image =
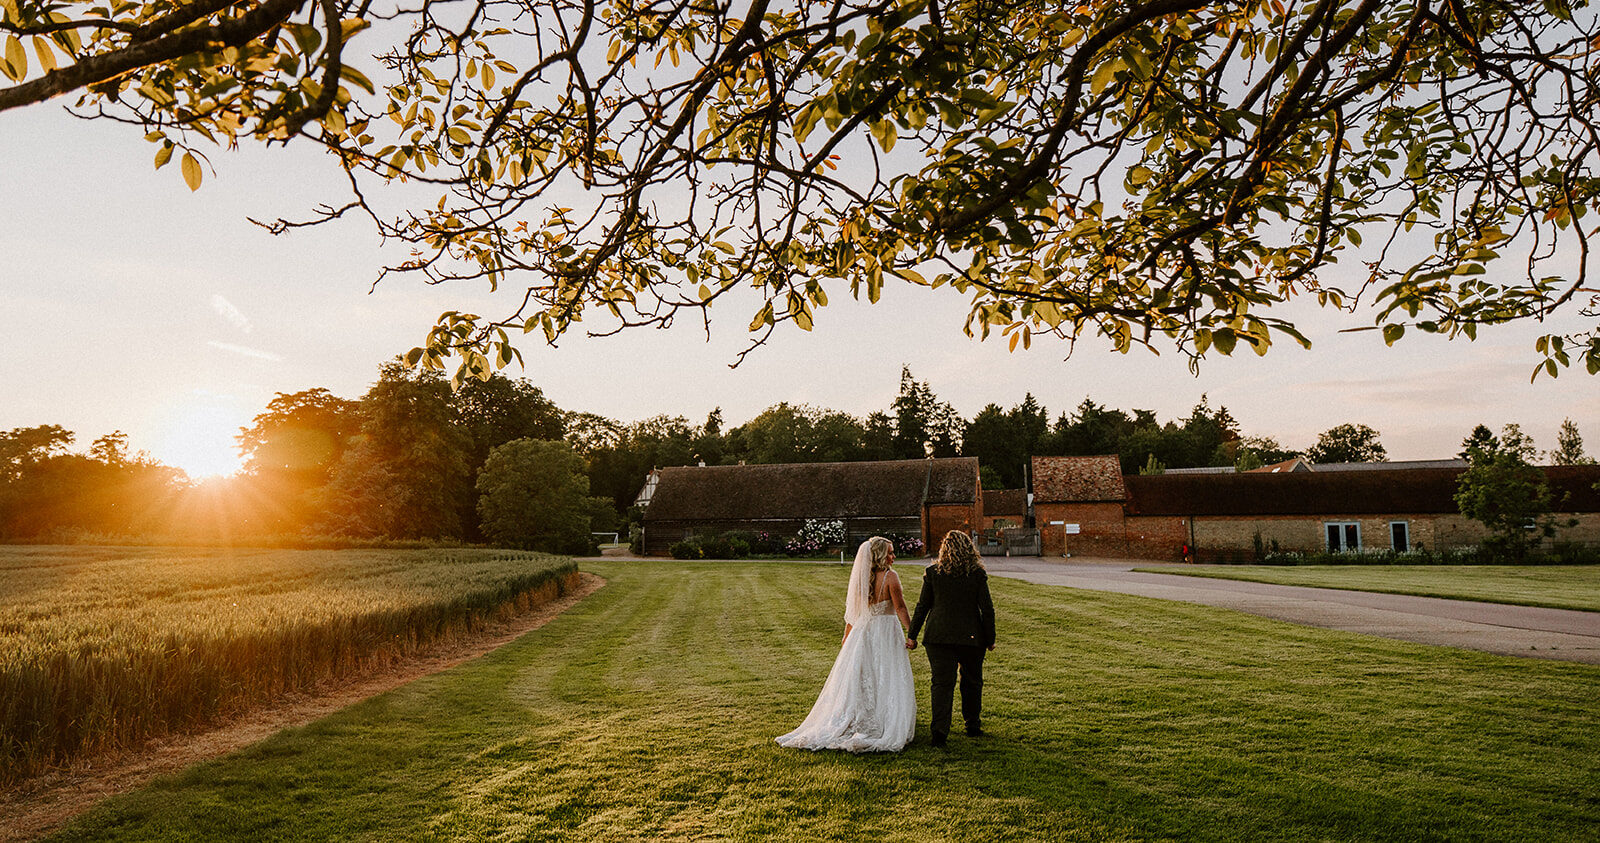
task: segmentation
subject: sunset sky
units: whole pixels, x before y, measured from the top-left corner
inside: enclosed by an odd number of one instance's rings
[[[339,177],[330,160],[305,145],[215,153],[202,190],[190,193],[174,165],[155,173],[152,146],[132,127],[79,121],[48,104],[0,114],[0,284],[8,341],[0,365],[0,429],[57,423],[77,432],[79,447],[114,429],[128,432],[132,446],[198,476],[236,469],[232,438],[275,394],[321,386],[352,399],[364,392],[382,361],[419,343],[441,309],[497,314],[514,306],[519,289],[492,296],[480,287],[430,288],[405,278],[368,290],[386,254],[369,226],[355,220],[275,238],[246,219],[302,216],[317,203],[342,201]],[[727,367],[744,345],[751,311],[717,308],[709,342],[697,323],[597,340],[573,335],[553,349],[530,337],[523,347],[528,378],[564,409],[592,411],[626,422],[665,412],[699,422],[716,406],[736,425],[778,402],[805,403],[860,415],[889,406],[903,363],[967,418],[992,401],[1008,408],[1030,391],[1056,416],[1089,397],[1114,408],[1153,408],[1163,420],[1184,415],[1206,392],[1213,406],[1226,405],[1248,434],[1272,436],[1286,447],[1306,448],[1321,430],[1349,421],[1379,429],[1392,459],[1447,458],[1474,424],[1520,423],[1541,449],[1551,448],[1563,417],[1577,421],[1591,455],[1600,449],[1600,380],[1575,371],[1529,383],[1537,325],[1485,330],[1476,343],[1409,336],[1390,350],[1375,332],[1340,334],[1337,329],[1370,324],[1370,318],[1293,308],[1315,348],[1279,345],[1266,357],[1214,358],[1193,378],[1177,353],[1119,355],[1088,339],[1066,360],[1066,345],[1046,340],[1012,355],[999,339],[980,344],[960,332],[967,306],[960,294],[890,286],[877,306],[857,305],[835,290],[813,333],[786,330],[734,371]],[[1582,327],[1575,313],[1556,329]]]

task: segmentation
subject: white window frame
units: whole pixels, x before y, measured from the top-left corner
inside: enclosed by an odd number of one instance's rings
[[[1324,521],[1323,526],[1323,533],[1325,544],[1329,553],[1358,552],[1363,548],[1361,525],[1359,521]],[[1328,527],[1336,527],[1340,528],[1341,547],[1335,548],[1327,544]],[[1348,534],[1348,527],[1355,527],[1355,545],[1351,546],[1344,540]]]
[[[1409,522],[1405,520],[1394,520],[1389,522],[1389,535],[1391,546],[1391,550],[1398,553],[1403,552],[1408,552],[1412,549],[1413,543],[1410,535]],[[1404,550],[1394,545],[1395,527],[1398,525],[1404,529],[1405,546]]]

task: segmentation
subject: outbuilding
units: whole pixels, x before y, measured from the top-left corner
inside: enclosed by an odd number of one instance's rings
[[[974,530],[983,524],[977,458],[958,458],[832,463],[671,467],[661,469],[649,506],[644,513],[644,543],[647,554],[664,556],[672,545],[691,537],[704,537],[731,531],[765,532],[784,537],[796,535],[807,520],[842,520],[850,544],[875,534],[897,533],[922,537],[925,546],[936,548],[942,535],[951,529]]]

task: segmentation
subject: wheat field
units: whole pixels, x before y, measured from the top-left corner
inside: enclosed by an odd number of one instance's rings
[[[333,677],[382,667],[431,643],[559,596],[576,572],[571,560],[537,553],[480,549],[277,550],[29,546],[0,548],[0,784],[9,783],[82,756],[131,745],[160,734],[187,729]]]

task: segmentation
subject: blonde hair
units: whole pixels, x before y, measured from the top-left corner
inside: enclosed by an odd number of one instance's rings
[[[877,573],[889,569],[889,556],[893,549],[892,541],[880,536],[873,536],[867,540],[871,557],[871,599],[877,599],[878,581]]]
[[[969,535],[961,530],[951,530],[943,539],[937,560],[934,564],[935,569],[942,573],[954,575],[965,575],[977,571],[985,570],[978,553]]]

